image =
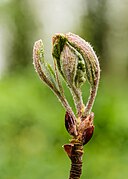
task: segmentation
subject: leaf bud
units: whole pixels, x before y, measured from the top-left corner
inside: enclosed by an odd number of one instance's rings
[[[76,131],[76,127],[75,122],[73,118],[70,114],[71,113],[66,112],[65,117],[65,126],[69,134],[73,136],[76,136],[77,132]]]
[[[82,139],[83,145],[87,144],[92,137],[94,129],[94,126],[93,125],[89,127],[90,128],[85,129],[82,135]]]

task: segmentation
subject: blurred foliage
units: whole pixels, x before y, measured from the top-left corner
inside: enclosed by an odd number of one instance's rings
[[[8,28],[8,33],[12,34],[11,35],[11,39],[10,37],[8,43],[9,48],[7,56],[7,59],[8,71],[11,72],[22,70],[24,69],[31,64],[32,55],[33,41],[35,40],[34,38],[34,34],[39,32],[38,31],[39,21],[38,22],[36,16],[34,13],[32,9],[31,5],[28,0],[11,0],[4,6],[3,7],[3,15],[2,15],[5,20],[6,17],[6,21]]]
[[[115,5],[114,1],[104,0],[87,0],[85,1],[83,0],[83,14],[81,18],[81,26],[76,28],[79,30],[77,32],[84,38],[91,43],[95,50],[97,55],[98,55],[101,67],[102,73],[108,74],[108,73],[112,75],[114,79],[118,78],[120,80],[124,80],[124,78],[127,78],[128,74],[128,53],[127,49],[128,41],[128,22],[125,17],[128,15],[128,4],[123,0],[124,4],[119,1]]]
[[[32,63],[32,47],[38,30],[36,17],[30,6],[27,4],[31,1],[20,0],[9,0],[6,6],[1,9],[4,17],[6,16],[8,20],[6,22],[9,26],[9,30],[13,37],[7,44],[8,53],[6,53],[8,59],[9,73],[0,80],[0,167],[0,179],[43,179],[59,178],[63,179],[68,178],[70,162],[63,150],[62,145],[68,142],[69,136],[64,127],[64,118],[65,112],[56,98],[50,90],[40,81],[33,68]],[[88,179],[128,179],[128,173],[127,168],[128,164],[128,156],[127,152],[128,146],[128,122],[127,118],[128,112],[128,105],[127,101],[128,97],[128,89],[127,78],[128,72],[127,59],[128,55],[127,46],[127,36],[126,27],[128,27],[125,20],[126,18],[121,19],[122,24],[121,28],[115,23],[111,22],[110,16],[106,11],[108,1],[95,0],[83,0],[83,4],[87,9],[81,20],[81,27],[77,28],[80,35],[91,43],[99,56],[102,68],[100,85],[97,98],[93,109],[95,116],[94,120],[95,126],[95,130],[94,135],[90,142],[84,147],[85,153],[83,163],[83,175],[81,179],[87,178]],[[83,87],[83,93],[86,99],[89,92],[88,87]],[[72,100],[68,90],[64,90],[72,106]],[[111,50],[110,45],[114,48]],[[114,75],[115,68],[117,70]],[[126,16],[125,12],[123,17]]]
[[[1,116],[0,125],[0,155],[1,159],[0,164],[0,178],[5,179],[7,178],[12,179],[16,178],[21,179],[29,178],[33,179],[38,178],[43,178],[47,179],[54,178],[60,178],[64,179],[67,178],[69,169],[70,162],[68,158],[65,154],[61,146],[69,141],[69,136],[64,127],[64,118],[65,112],[56,98],[50,90],[46,86],[42,85],[33,69],[28,69],[26,73],[7,77],[1,81],[0,90],[0,97],[1,101],[0,106],[0,112]],[[113,89],[113,82],[108,82],[105,86],[105,77],[101,82],[99,91],[93,111],[95,112],[95,132],[92,139],[85,147],[84,165],[82,178],[112,179],[122,178],[127,178],[127,167],[128,157],[127,152],[128,140],[127,99],[128,95],[126,90],[124,94],[121,87],[115,94],[111,89]],[[107,84],[110,88],[105,88]],[[122,92],[124,96],[122,99]]]
[[[97,53],[97,55],[101,58],[99,59],[104,59],[104,60],[100,62],[102,67],[106,69],[108,61],[106,57],[106,37],[108,29],[108,26],[106,16],[106,8],[107,0],[87,0],[85,8],[87,8],[87,13],[85,10],[85,14],[83,14],[81,22],[81,27],[80,32],[81,36],[91,43],[94,47]],[[85,1],[83,0],[83,5]]]

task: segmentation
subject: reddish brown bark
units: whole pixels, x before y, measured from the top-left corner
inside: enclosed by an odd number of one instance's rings
[[[80,179],[80,177],[82,173],[82,161],[83,149],[83,145],[80,143],[76,143],[72,144],[73,143],[64,145],[64,148],[68,155],[71,160],[71,166],[69,179]]]

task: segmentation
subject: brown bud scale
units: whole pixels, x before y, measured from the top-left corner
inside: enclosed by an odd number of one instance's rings
[[[72,116],[67,112],[66,111],[65,118],[65,126],[67,130],[70,135],[75,136],[76,132],[75,131],[75,122]]]
[[[94,129],[94,126],[92,126],[86,129],[85,130],[82,135],[82,139],[83,145],[87,144],[92,137]]]

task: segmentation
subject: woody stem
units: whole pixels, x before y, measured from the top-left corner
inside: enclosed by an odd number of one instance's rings
[[[81,143],[76,143],[72,148],[72,152],[70,157],[71,161],[71,166],[69,179],[80,179],[80,177],[82,173],[82,161],[83,149],[83,145],[79,144]]]

